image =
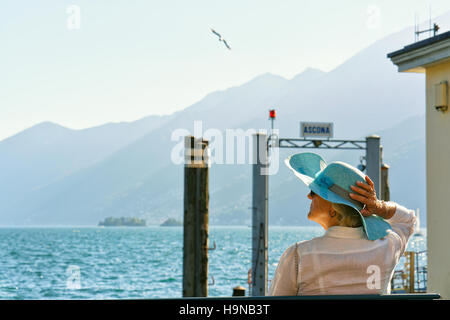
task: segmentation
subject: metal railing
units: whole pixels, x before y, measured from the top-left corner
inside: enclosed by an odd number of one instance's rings
[[[422,251],[406,251],[400,259],[399,265],[400,267],[395,270],[391,281],[391,291],[393,294],[398,293],[423,293],[427,292],[427,250]]]

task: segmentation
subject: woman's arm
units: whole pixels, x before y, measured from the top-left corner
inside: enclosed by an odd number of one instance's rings
[[[401,241],[400,246],[400,250],[403,252],[410,237],[414,232],[416,220],[415,212],[397,204],[391,201],[387,202],[377,199],[373,183],[367,175],[366,178],[367,184],[358,181],[356,186],[351,186],[351,189],[358,193],[358,195],[351,193],[350,197],[365,204],[366,208],[360,211],[363,216],[370,216],[371,214],[375,214],[387,220],[391,226],[393,230],[399,237]]]
[[[409,239],[415,231],[416,218],[414,210],[411,210],[397,204],[396,206],[396,210],[392,217],[386,220],[391,226],[393,231],[400,237],[401,241],[400,251],[403,253],[405,250]]]

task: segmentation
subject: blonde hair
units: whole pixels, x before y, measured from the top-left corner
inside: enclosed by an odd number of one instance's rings
[[[354,227],[352,228],[361,227],[362,223],[360,214],[353,208],[349,206],[344,204],[332,203],[332,208],[336,211],[340,226],[349,227]]]

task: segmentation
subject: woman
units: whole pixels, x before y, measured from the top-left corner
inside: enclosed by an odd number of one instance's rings
[[[325,229],[325,235],[310,240],[298,242],[287,249],[281,257],[269,290],[269,295],[328,295],[351,294],[390,294],[390,280],[400,257],[404,252],[409,238],[414,231],[415,221],[414,211],[408,209],[393,202],[385,202],[377,199],[372,180],[356,168],[343,162],[334,162],[327,165],[319,155],[312,153],[301,153],[290,157],[285,161],[287,165],[311,190],[307,197],[312,201],[307,218],[318,223]]]

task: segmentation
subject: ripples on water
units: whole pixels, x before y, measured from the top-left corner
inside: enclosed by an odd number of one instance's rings
[[[0,299],[131,299],[181,297],[182,287],[183,227],[160,227],[155,226],[142,228],[0,228]],[[209,252],[209,283],[213,276],[215,284],[209,286],[209,296],[231,296],[233,287],[240,285],[248,289],[247,276],[251,263],[251,227],[210,227],[210,243],[216,242],[217,249]],[[269,227],[269,257],[268,266],[269,280],[273,277],[280,256],[287,247],[297,241],[309,239],[323,234],[323,229],[315,227]],[[415,238],[414,245],[420,249],[424,248],[423,242]]]

